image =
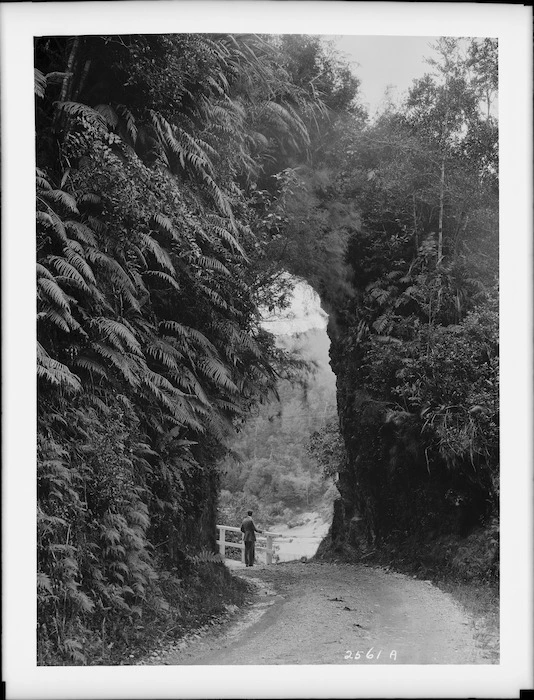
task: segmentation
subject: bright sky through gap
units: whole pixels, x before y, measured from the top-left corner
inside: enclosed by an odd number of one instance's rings
[[[322,308],[319,295],[304,280],[296,280],[289,307],[282,311],[272,315],[264,314],[263,327],[276,335],[292,335],[305,332],[317,328],[324,330],[327,326],[328,316]]]
[[[434,54],[430,46],[438,37],[398,36],[353,36],[345,35],[325,38],[333,39],[338,50],[343,53],[352,65],[355,74],[361,82],[360,87],[361,102],[369,108],[369,115],[373,116],[382,103],[388,86],[394,86],[390,96],[396,103],[411,86],[413,80],[432,70],[424,60]]]

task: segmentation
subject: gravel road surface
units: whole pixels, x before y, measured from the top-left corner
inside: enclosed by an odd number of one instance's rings
[[[491,655],[476,642],[472,621],[452,598],[430,583],[379,568],[361,565],[309,562],[292,562],[235,570],[234,574],[247,579],[255,589],[254,602],[242,610],[235,610],[225,624],[210,626],[167,649],[156,652],[144,663],[174,665],[277,664],[495,664],[495,651]]]

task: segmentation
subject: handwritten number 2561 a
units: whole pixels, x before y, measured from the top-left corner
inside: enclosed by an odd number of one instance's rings
[[[383,650],[381,649],[377,652],[373,651],[375,647],[371,647],[367,652],[364,652],[348,650],[345,653],[344,660],[357,660],[361,659],[374,660],[378,661],[381,655]],[[397,654],[396,650],[392,650],[389,655],[389,658],[395,661],[397,660]]]

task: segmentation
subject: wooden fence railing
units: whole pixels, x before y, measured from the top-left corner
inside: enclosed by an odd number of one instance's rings
[[[226,548],[236,548],[241,550],[241,560],[244,564],[245,558],[245,547],[244,542],[231,542],[226,540],[226,532],[236,532],[242,534],[240,528],[223,525],[217,525],[218,535],[217,543],[218,543],[220,556],[224,559],[226,558]],[[255,549],[261,551],[265,551],[266,555],[266,564],[273,564],[273,556],[274,552],[273,543],[274,538],[282,536],[278,534],[270,532],[264,532],[263,535],[258,535]]]

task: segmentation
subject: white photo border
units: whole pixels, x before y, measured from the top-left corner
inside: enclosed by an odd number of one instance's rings
[[[139,2],[2,3],[0,9],[3,230],[3,453],[3,649],[6,696],[11,699],[139,698],[436,697],[517,697],[521,688],[533,688],[532,645],[532,279],[532,43],[531,39],[532,7],[486,3],[434,3],[243,0],[163,0]],[[35,258],[33,40],[36,35],[229,32],[495,37],[499,38],[500,88],[499,94],[501,166],[500,231],[501,307],[501,526],[501,663],[493,666],[280,666],[214,667],[209,673],[202,667],[40,667],[36,666],[35,525],[36,501]]]

